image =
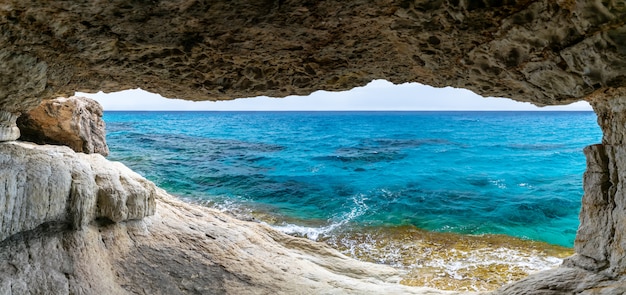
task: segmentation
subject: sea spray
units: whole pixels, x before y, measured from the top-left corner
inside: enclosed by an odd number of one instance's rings
[[[366,199],[364,195],[353,196],[352,200],[355,206],[350,206],[350,211],[342,214],[329,220],[329,224],[321,227],[315,227],[305,226],[283,222],[279,225],[274,224],[273,227],[278,230],[288,234],[300,236],[315,240],[332,235],[334,231],[346,225],[358,217],[366,213],[369,208],[365,202]]]
[[[198,202],[204,205],[213,207],[242,219],[268,224],[274,228],[285,233],[325,243],[352,257],[360,260],[392,266],[402,271],[402,284],[431,287],[446,290],[469,291],[488,291],[523,278],[533,273],[554,268],[562,263],[562,259],[573,254],[573,249],[530,240],[501,235],[461,235],[453,233],[442,233],[422,230],[412,226],[379,226],[375,227],[354,225],[351,221],[369,210],[363,199],[355,196],[353,209],[337,217],[326,221],[318,220],[300,220],[269,213],[259,206],[255,207],[223,198],[220,202]],[[186,201],[199,203],[191,199]]]

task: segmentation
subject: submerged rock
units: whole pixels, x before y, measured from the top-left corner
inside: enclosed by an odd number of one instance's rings
[[[55,144],[68,146],[77,152],[90,153],[97,153],[107,156],[109,151],[106,141],[105,123],[102,118],[103,112],[102,106],[96,101],[88,98],[72,96],[68,98],[61,97],[49,100],[44,100],[38,107],[24,114],[17,119],[17,124],[21,132],[20,140],[35,142],[41,144]]]
[[[284,234],[262,224],[238,220],[216,210],[186,203],[176,199],[121,164],[109,162],[101,156],[76,153],[66,147],[33,145],[29,143],[10,142],[0,144],[0,185],[0,232],[0,294],[285,294],[458,294],[425,288],[408,287],[399,284],[399,271],[387,266],[361,262],[347,257],[324,244]]]

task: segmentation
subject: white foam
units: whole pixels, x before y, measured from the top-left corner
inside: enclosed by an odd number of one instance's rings
[[[228,213],[240,219],[244,220],[248,220],[252,218],[253,207],[245,204],[249,201],[241,197],[237,197],[237,199],[233,199],[229,197],[223,196],[216,196],[212,199],[206,200],[197,200],[189,199],[186,201],[192,202],[219,210],[221,212]]]
[[[358,217],[364,214],[369,210],[369,206],[364,202],[368,199],[364,195],[360,194],[352,197],[353,205],[349,211],[341,215],[333,221],[331,218],[330,224],[320,227],[310,227],[286,223],[281,225],[273,225],[272,227],[287,234],[303,236],[313,240],[317,240],[321,237],[327,236],[328,234],[341,227]]]
[[[555,257],[542,255],[535,251],[528,253],[522,252],[514,249],[504,248],[503,247],[494,249],[490,248],[479,249],[468,251],[462,251],[455,249],[450,249],[449,252],[453,253],[452,257],[457,257],[457,259],[451,259],[437,258],[428,260],[418,261],[410,267],[415,268],[433,267],[441,269],[448,275],[458,280],[467,279],[460,271],[464,269],[475,269],[481,267],[487,267],[491,265],[498,264],[507,265],[513,268],[518,268],[527,273],[531,273],[551,269],[558,266],[562,263],[562,259]]]
[[[477,291],[490,290],[485,285],[489,285],[492,279],[505,283],[509,283],[519,279],[520,272],[529,274],[554,268],[562,263],[562,258],[551,256],[539,250],[509,248],[505,246],[495,248],[491,247],[477,248],[467,250],[444,248],[439,244],[422,243],[421,239],[413,240],[399,241],[380,240],[367,234],[356,238],[347,236],[330,239],[331,244],[342,245],[343,253],[350,256],[364,258],[369,261],[380,263],[408,271],[415,270],[419,273],[435,275],[439,283],[446,281],[454,285],[461,282],[470,290]],[[488,278],[484,277],[485,270],[498,272]]]
[[[341,237],[339,229],[370,210],[365,195],[360,194],[352,197],[348,211],[329,220],[327,225],[319,226],[309,226],[287,223],[270,226],[285,233],[305,237],[315,241],[321,238],[329,238],[328,243],[345,246],[343,253],[353,257],[367,257],[373,261],[406,270],[413,269],[437,269],[441,274],[457,280],[475,280],[472,276],[472,270],[483,268],[489,268],[494,265],[503,265],[510,269],[516,269],[528,274],[554,268],[562,263],[562,259],[544,254],[540,251],[514,249],[505,247],[495,248],[488,247],[484,248],[467,250],[451,249],[441,249],[440,247],[416,246],[409,243],[381,243],[373,236],[366,234],[357,239],[349,235]],[[210,206],[235,215],[244,216],[251,216],[252,211],[243,199],[235,200],[225,198],[218,201],[212,201]],[[493,183],[501,188],[507,188],[504,183],[499,180]],[[513,277],[515,272],[511,272],[510,276],[503,275],[511,282],[518,278]],[[480,287],[472,285],[472,290],[481,291]],[[415,257],[414,262],[406,256]],[[383,193],[392,193],[383,190]]]
[[[498,179],[496,180],[489,180],[489,182],[501,189],[507,189],[506,180],[504,179]]]

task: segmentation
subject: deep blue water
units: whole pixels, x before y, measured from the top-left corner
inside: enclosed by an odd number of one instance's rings
[[[310,236],[329,235],[348,227],[411,225],[427,230],[471,234],[502,234],[571,247],[575,236],[582,193],[582,175],[585,168],[583,146],[600,142],[601,134],[593,112],[105,112],[111,160],[120,161],[175,195],[214,206],[270,216],[273,224],[286,231],[299,231]]]

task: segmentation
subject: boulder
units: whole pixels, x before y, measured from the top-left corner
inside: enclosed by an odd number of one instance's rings
[[[17,119],[17,124],[21,132],[20,140],[29,141],[41,144],[52,144],[68,146],[77,152],[90,153],[97,153],[107,156],[109,151],[106,141],[105,123],[102,118],[103,112],[102,106],[96,101],[88,98],[72,96],[68,98],[62,97],[44,101],[37,107]]]

